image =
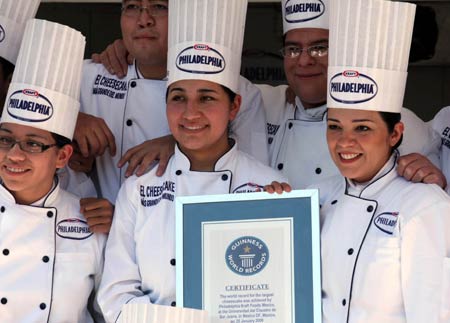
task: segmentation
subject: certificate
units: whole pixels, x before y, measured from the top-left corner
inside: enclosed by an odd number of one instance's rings
[[[302,190],[280,195],[264,193],[234,194],[209,196],[179,197],[176,202],[177,276],[177,306],[208,310],[210,323],[314,323],[321,322],[320,251],[320,234],[318,196],[317,190]]]

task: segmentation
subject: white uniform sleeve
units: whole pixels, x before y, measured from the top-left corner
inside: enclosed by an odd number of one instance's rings
[[[449,201],[439,202],[422,210],[407,223],[400,223],[402,232],[402,245],[400,257],[402,261],[401,278],[406,318],[407,323],[440,322],[450,322],[450,212]]]
[[[403,137],[403,141],[399,148],[400,155],[404,155],[412,153],[419,153],[429,158],[435,165],[439,167],[439,153],[441,142],[441,140],[436,132],[426,123],[411,111],[405,108],[403,108],[401,112],[402,120],[405,126]]]
[[[266,165],[268,165],[269,161],[266,127],[266,118],[261,94],[258,88],[246,79],[241,76],[239,84],[240,88],[239,90],[242,97],[242,102],[240,110],[236,118],[231,123],[231,136],[235,138],[239,144],[239,149],[249,154]]]
[[[121,312],[123,305],[129,303],[150,303],[149,297],[143,294],[141,287],[141,278],[136,258],[136,248],[134,235],[136,219],[136,206],[130,201],[140,201],[136,196],[130,196],[137,190],[132,190],[134,181],[128,179],[119,192],[116,204],[112,227],[107,242],[105,254],[105,262],[103,275],[98,295],[98,302],[105,318],[106,322],[116,322]]]

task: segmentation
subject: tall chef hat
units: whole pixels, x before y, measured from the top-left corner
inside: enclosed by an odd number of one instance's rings
[[[248,0],[169,0],[169,16],[168,85],[180,80],[194,79],[211,81],[226,86],[237,94],[246,16]]]
[[[284,34],[293,29],[308,28],[329,29],[329,2],[333,0],[281,0],[283,23],[283,30]]]
[[[407,76],[407,70],[413,27],[416,6],[412,4],[380,0],[332,0],[330,19],[328,83],[328,107],[393,112],[400,112],[403,101]]]
[[[24,38],[19,53],[15,70],[8,92],[7,97],[0,122],[7,122],[25,125],[53,132],[67,138],[72,139],[80,104],[79,99],[82,66],[85,44],[85,38],[81,33],[69,27],[48,21],[34,19],[27,22]]]
[[[27,21],[35,16],[41,0],[0,0],[0,56],[15,65],[17,57]]]

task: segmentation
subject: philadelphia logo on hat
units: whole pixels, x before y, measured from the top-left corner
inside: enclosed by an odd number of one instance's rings
[[[375,80],[366,75],[354,70],[348,70],[337,74],[330,79],[329,89],[330,95],[335,101],[346,104],[356,104],[366,102],[371,100],[378,94],[378,86]]]
[[[375,217],[374,222],[375,226],[382,231],[388,234],[392,235],[396,226],[398,219],[399,212],[384,212]]]
[[[42,95],[37,91],[30,89],[23,89],[12,93],[8,101],[7,110],[9,115],[14,118],[20,120],[30,122],[43,122],[48,120],[52,117],[54,109],[52,104],[46,97]]]
[[[179,70],[190,73],[201,74],[216,74],[220,73],[224,70],[226,65],[224,56],[220,52],[209,46],[204,44],[196,44],[196,45],[188,47],[183,50],[179,54],[176,59],[176,65]]]
[[[90,231],[89,226],[86,221],[76,218],[70,218],[61,221],[57,223],[56,233],[59,237],[68,239],[77,240],[83,240],[88,238],[94,234]]]
[[[326,9],[323,0],[311,0],[307,2],[303,1],[299,2],[298,0],[288,0],[285,4],[285,18],[286,22],[291,23],[299,23],[308,21],[313,20],[318,18],[324,14]]]
[[[262,271],[267,264],[269,259],[269,251],[267,245],[259,238],[251,236],[243,236],[233,241],[226,250],[225,258],[228,268],[235,273],[244,276],[249,276],[254,275]]]
[[[4,38],[5,40],[6,34],[6,33],[2,25],[0,25],[0,42],[3,42]]]

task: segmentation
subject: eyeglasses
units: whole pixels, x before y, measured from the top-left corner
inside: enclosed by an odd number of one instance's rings
[[[41,153],[52,147],[57,146],[56,142],[55,144],[46,145],[42,143],[31,140],[26,140],[20,141],[16,140],[11,137],[4,136],[0,136],[0,149],[4,150],[8,150],[12,148],[17,144],[18,144],[21,150],[25,152],[32,153]]]
[[[121,10],[124,15],[131,18],[138,18],[143,10],[147,10],[148,14],[153,17],[160,17],[168,15],[168,6],[166,2],[160,1],[161,2],[152,3],[147,6],[144,6],[140,4],[134,3],[128,3],[122,6]]]
[[[306,48],[300,48],[299,46],[293,45],[288,45],[283,47],[280,51],[280,52],[283,57],[292,58],[296,58],[301,55],[302,52],[305,51],[307,52],[309,56],[314,58],[323,57],[328,55],[328,45],[316,45],[310,46]]]

